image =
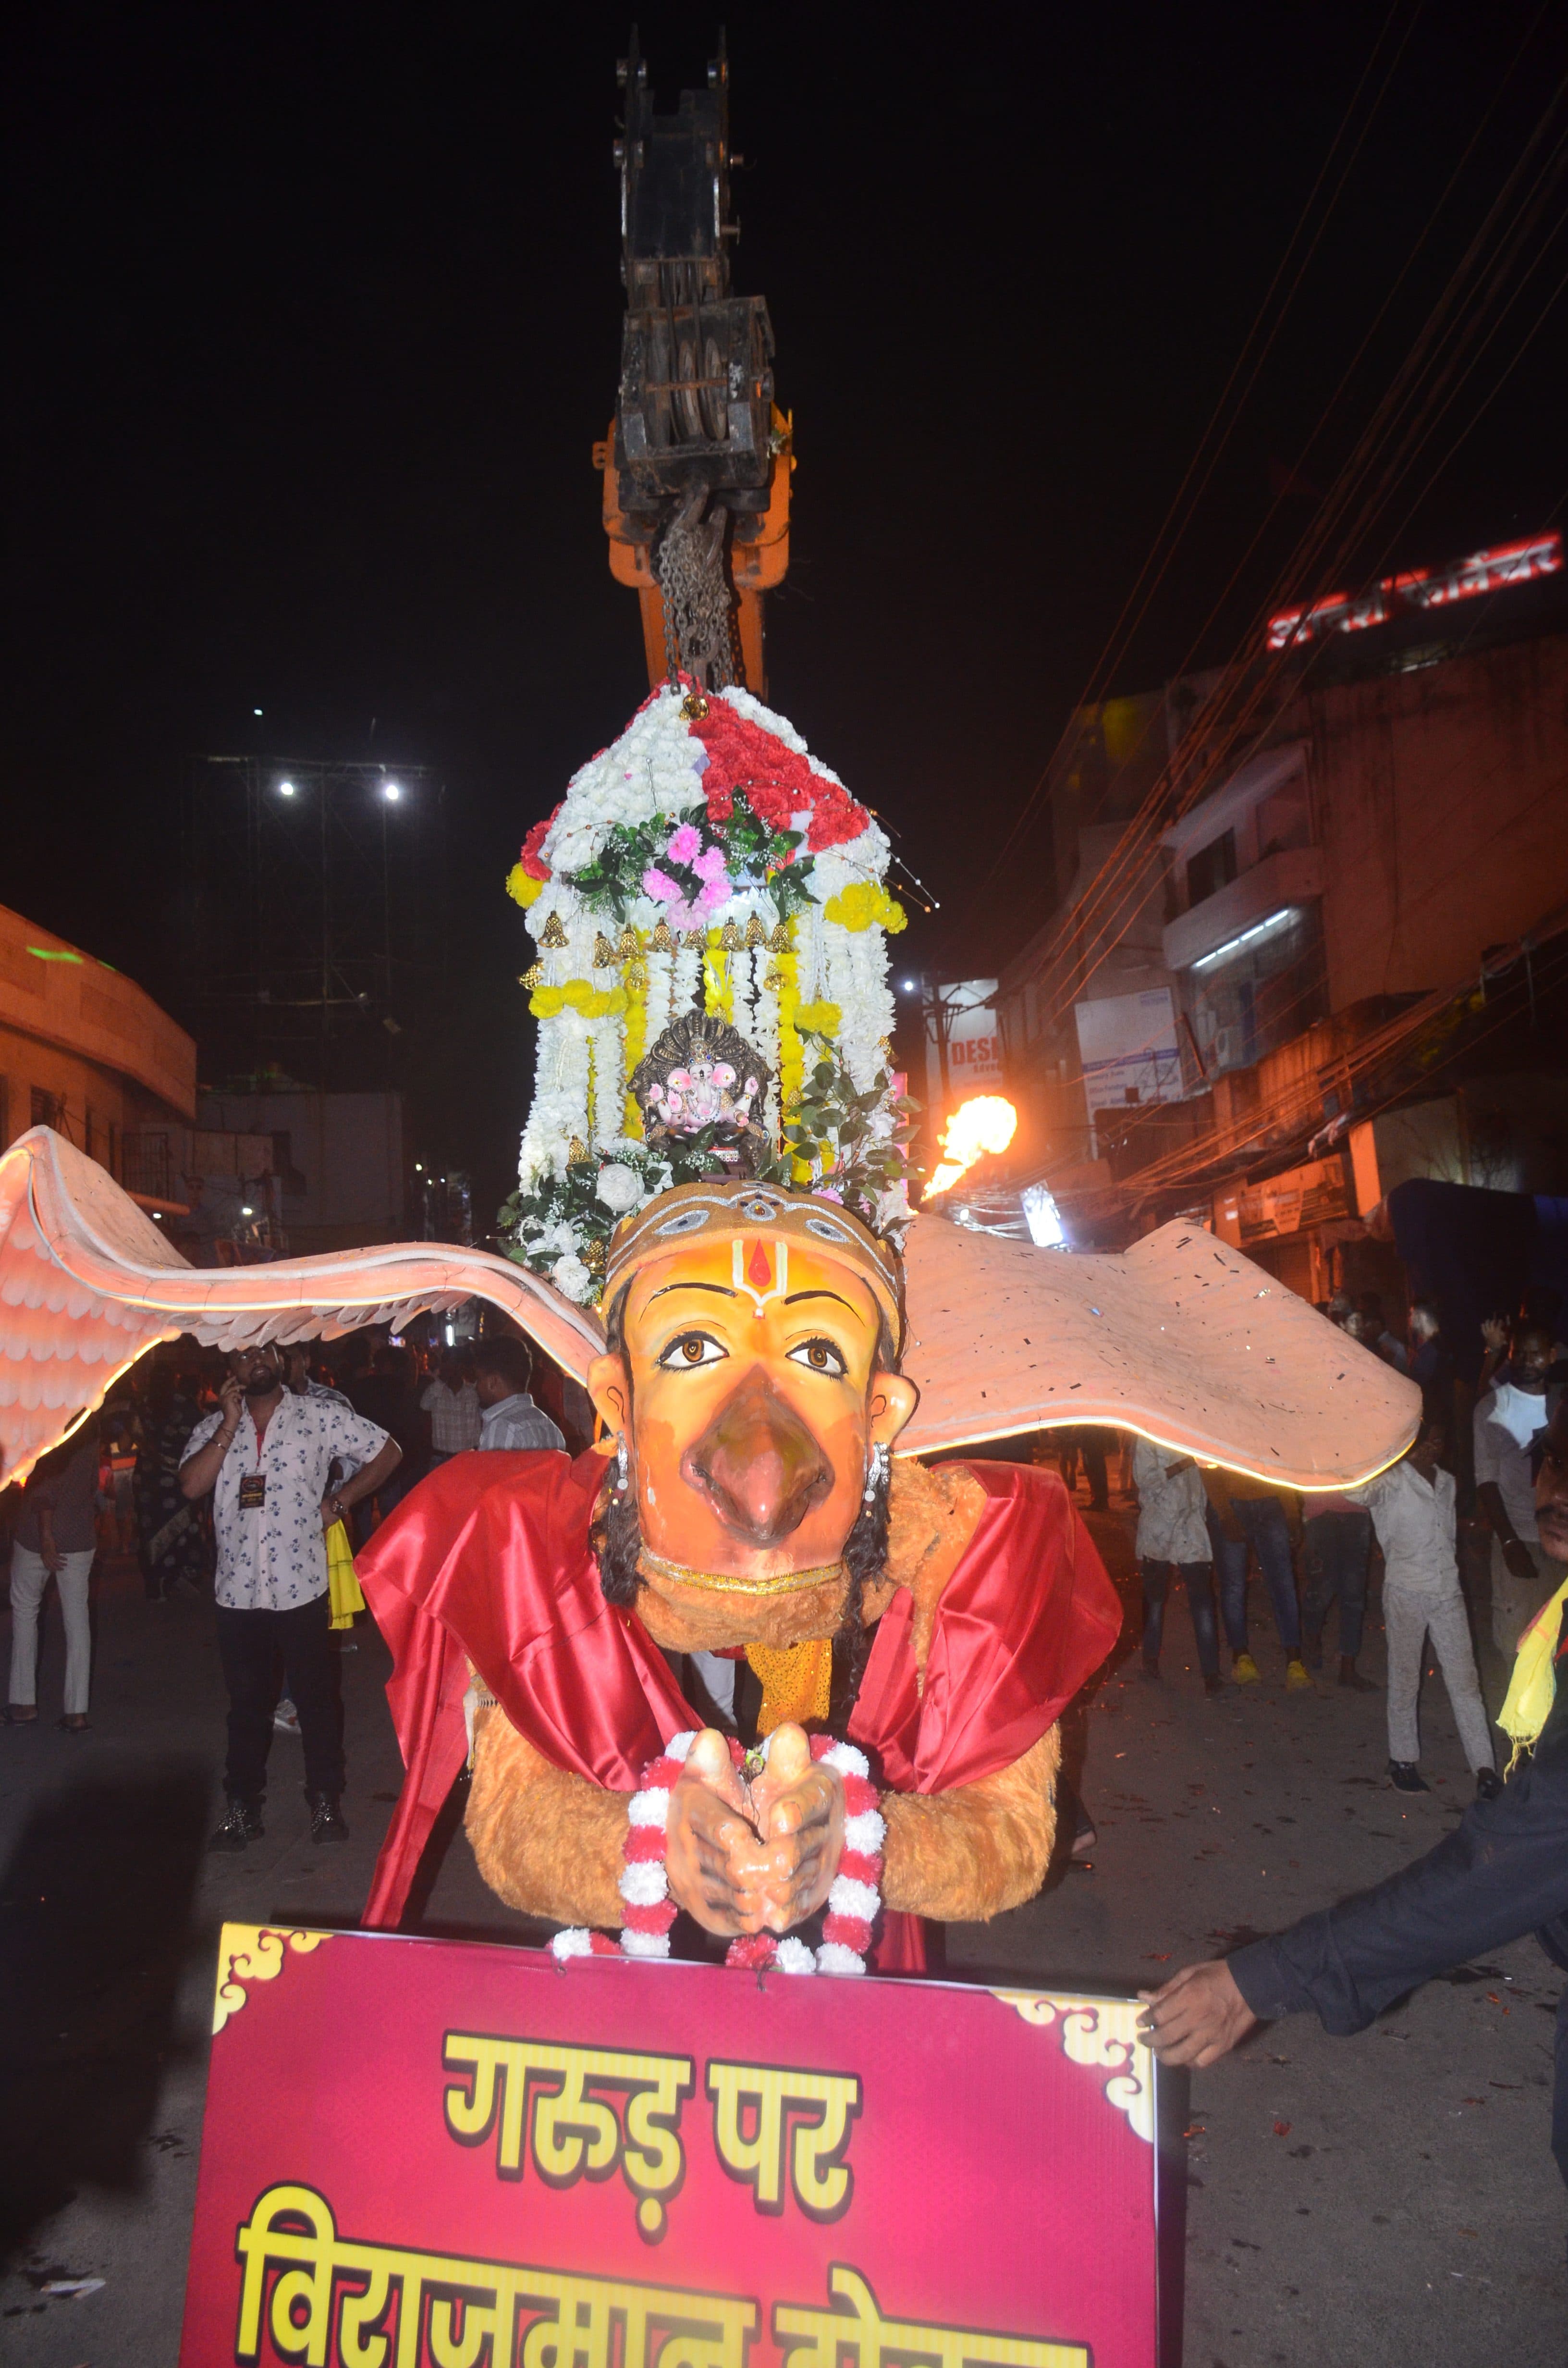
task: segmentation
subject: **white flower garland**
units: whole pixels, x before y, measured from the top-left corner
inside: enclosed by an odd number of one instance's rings
[[[726,1965],[750,1970],[774,1965],[788,1975],[863,1975],[881,1909],[885,1827],[865,1755],[848,1743],[816,1735],[810,1739],[812,1761],[835,1769],[843,1785],[846,1811],[844,1850],[827,1897],[822,1944],[814,1951],[796,1938],[765,1932],[736,1937],[726,1952]],[[626,1909],[619,1941],[581,1927],[558,1931],[549,1945],[559,1962],[588,1954],[668,1958],[670,1930],[677,1911],[668,1894],[667,1827],[673,1790],[698,1736],[695,1730],[676,1735],[644,1770],[639,1790],[631,1797],[619,1890]],[[747,1757],[732,1738],[731,1761],[740,1772]],[[766,1764],[772,1737],[764,1740],[757,1756]]]

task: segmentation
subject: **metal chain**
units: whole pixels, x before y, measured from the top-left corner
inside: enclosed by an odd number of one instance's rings
[[[700,490],[687,498],[664,528],[653,552],[653,568],[663,597],[666,658],[672,678],[683,669],[707,689],[722,689],[738,678],[733,600],[724,557],[724,515],[722,509],[710,521],[699,521],[705,494]]]

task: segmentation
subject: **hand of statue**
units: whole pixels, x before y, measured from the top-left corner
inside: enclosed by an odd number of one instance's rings
[[[762,1927],[766,1904],[762,1887],[763,1852],[742,1779],[732,1765],[727,1741],[716,1729],[703,1729],[693,1743],[681,1775],[672,1791],[666,1827],[666,1877],[670,1897],[708,1931],[728,1935],[756,1932]]]
[[[1138,2028],[1162,2063],[1207,2068],[1258,2026],[1225,1962],[1218,1959],[1187,1966],[1157,1990],[1138,1993],[1148,2009]]]
[[[751,1788],[752,1814],[762,1838],[760,1884],[765,1928],[781,1935],[811,1916],[824,1904],[839,1867],[845,1841],[846,1809],[843,1782],[836,1770],[812,1760],[809,1740],[801,1728],[786,1723],[773,1733],[766,1769]]]

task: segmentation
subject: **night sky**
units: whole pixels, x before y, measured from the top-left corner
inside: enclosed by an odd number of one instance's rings
[[[482,1204],[503,1190],[527,1096],[526,942],[501,883],[523,834],[645,692],[636,602],[609,580],[589,450],[613,410],[622,301],[611,142],[628,14],[590,5],[558,10],[33,6],[9,41],[13,335],[6,377],[11,666],[5,900],[172,996],[176,820],[183,759],[210,750],[432,764],[449,785],[460,994],[441,1022],[450,1040],[415,1118],[425,1156],[475,1167]],[[825,758],[904,832],[903,851],[946,905],[899,951],[979,971],[1040,917],[1040,842],[985,885],[985,867],[1086,686],[1381,35],[1384,43],[1350,120],[1360,151],[1198,515],[1113,685],[1132,690],[1233,651],[1568,68],[1568,14],[1556,7],[1397,6],[988,10],[730,6],[740,290],[770,301],[779,399],[797,419],[791,575],[768,608],[770,695]],[[1561,521],[1565,493],[1562,306],[1544,325],[1433,489],[1411,507],[1426,468],[1360,539],[1358,566],[1422,564]],[[719,18],[690,8],[642,8],[640,28],[662,104],[701,77]],[[1432,459],[1493,389],[1565,268],[1561,235],[1477,365]],[[1282,466],[1301,474],[1209,632],[1199,630],[1271,501]],[[1386,313],[1336,410],[1323,407],[1386,298]]]

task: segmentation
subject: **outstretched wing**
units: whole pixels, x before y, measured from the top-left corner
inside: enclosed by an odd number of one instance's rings
[[[498,1306],[573,1376],[580,1380],[604,1343],[599,1321],[514,1262],[483,1251],[431,1243],[397,1244],[257,1266],[205,1269],[192,1268],[102,1167],[47,1127],[22,1135],[0,1161],[0,1479],[17,1481],[103,1398],[115,1379],[156,1341],[187,1333],[218,1348],[337,1335],[371,1323],[401,1325],[421,1312],[442,1312],[477,1295]]]
[[[905,1266],[909,1333],[903,1369],[921,1387],[920,1406],[898,1444],[902,1452],[929,1452],[1068,1423],[1105,1424],[1136,1431],[1181,1452],[1294,1487],[1324,1489],[1365,1479],[1400,1456],[1415,1434],[1421,1405],[1420,1390],[1240,1252],[1191,1222],[1171,1222],[1119,1255],[1075,1255],[970,1230],[925,1215],[911,1227]]]

